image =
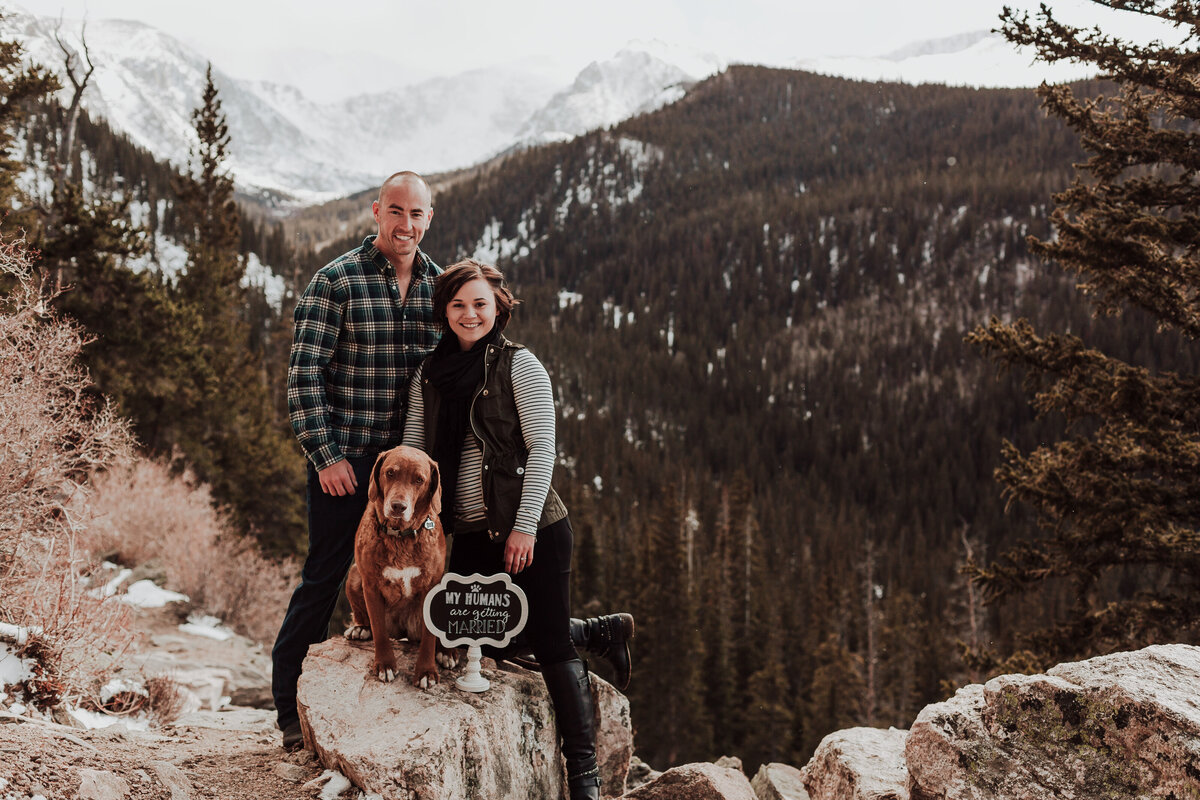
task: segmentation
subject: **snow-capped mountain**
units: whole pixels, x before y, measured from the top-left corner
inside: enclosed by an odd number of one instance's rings
[[[632,116],[659,108],[682,97],[688,84],[722,71],[728,65],[715,54],[694,52],[657,41],[632,43],[607,61],[591,63],[582,70],[571,85],[554,95],[546,105],[532,115],[517,134],[524,143],[569,138]]]
[[[630,46],[608,61],[591,63],[571,85],[564,86],[542,65],[526,62],[431,79],[385,93],[363,94],[335,103],[315,103],[293,86],[235,79],[214,65],[213,74],[230,130],[229,167],[241,190],[276,192],[302,203],[319,201],[371,186],[391,172],[408,168],[431,173],[476,164],[521,142],[530,143],[574,135],[613,123],[681,96],[684,85],[724,68],[718,59],[653,42]],[[195,140],[190,114],[200,101],[207,59],[164,32],[135,21],[88,20],[85,36],[96,70],[83,100],[84,106],[160,158],[182,166]],[[54,38],[55,21],[15,11],[5,17],[6,25],[23,43],[33,60],[60,70],[63,56]],[[78,48],[80,22],[63,22],[63,38]]]
[[[658,108],[681,97],[690,85],[725,68],[726,62],[719,56],[652,41],[631,43],[608,60],[590,62],[569,82],[562,71],[529,61],[430,79],[384,93],[362,94],[337,102],[315,102],[294,86],[238,79],[212,66],[230,132],[229,167],[242,191],[274,193],[299,204],[317,202],[372,186],[392,170],[409,169],[430,173],[470,166],[514,147],[567,138]],[[161,159],[183,166],[194,143],[191,115],[200,100],[208,59],[168,34],[137,21],[88,20],[86,38],[96,70],[83,100],[85,107]],[[917,44],[878,58],[808,58],[781,65],[856,78],[994,86],[1023,86],[1082,77],[1077,68],[1034,67],[1032,53],[1018,51],[997,34],[980,32]],[[53,36],[57,21],[18,11],[6,13],[3,27],[22,41],[32,58],[61,73],[63,55]],[[64,21],[62,38],[78,47],[81,21]]]

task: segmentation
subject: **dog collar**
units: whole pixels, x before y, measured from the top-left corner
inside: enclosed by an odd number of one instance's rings
[[[435,524],[431,516],[427,516],[422,525],[409,529],[400,529],[388,526],[385,529],[388,534],[399,537],[415,537],[420,529],[431,530],[435,529]]]

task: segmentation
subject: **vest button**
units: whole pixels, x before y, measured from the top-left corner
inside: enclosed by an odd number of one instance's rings
[[[488,396],[490,390],[484,389],[482,393],[483,396]]]

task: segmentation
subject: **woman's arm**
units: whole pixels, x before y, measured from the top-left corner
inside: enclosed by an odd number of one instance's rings
[[[422,384],[424,362],[414,371],[408,389],[408,402],[403,429],[402,444],[416,448],[423,451],[425,441],[424,418],[424,406]]]
[[[526,463],[521,500],[513,530],[535,535],[545,500],[549,492],[556,457],[555,436],[555,412],[551,382],[545,369],[535,356],[527,350],[523,349],[516,352],[513,359],[512,378],[514,398],[528,454]]]

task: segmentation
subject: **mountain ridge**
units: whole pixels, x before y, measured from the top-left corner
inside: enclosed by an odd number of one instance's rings
[[[228,166],[243,194],[265,204],[290,208],[322,202],[376,185],[382,177],[404,167],[430,174],[463,168],[533,144],[567,139],[656,109],[682,98],[690,86],[729,66],[722,56],[653,40],[631,42],[610,58],[585,64],[568,83],[551,76],[560,72],[530,60],[422,80],[400,88],[325,102],[314,101],[296,86],[239,79],[212,65],[232,138]],[[190,113],[198,102],[208,59],[178,40],[144,23],[127,20],[88,20],[85,29],[97,69],[83,101],[85,107],[163,161],[184,165],[193,143]],[[1029,61],[996,35],[977,32],[910,46],[880,58],[801,58],[783,66],[865,79],[1001,84],[1035,85],[1045,75],[1031,70]],[[52,35],[58,22],[17,10],[4,18],[33,57],[52,67],[61,66],[62,54]],[[78,51],[82,21],[62,21],[64,37]],[[1060,72],[1059,79],[1077,79],[1078,72]]]

